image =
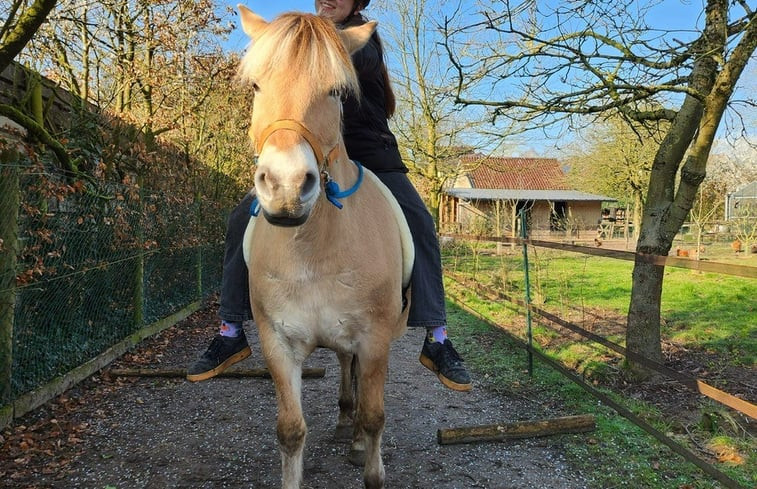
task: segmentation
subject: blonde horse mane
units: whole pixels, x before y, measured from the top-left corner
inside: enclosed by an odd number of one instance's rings
[[[332,22],[312,14],[286,13],[281,15],[269,24],[262,35],[250,45],[241,62],[238,73],[243,81],[256,83],[272,73],[288,73],[287,78],[297,82],[308,81],[304,88],[310,91],[302,96],[307,97],[319,90],[342,92],[350,91],[356,94],[359,92],[359,84],[349,54],[345,48]]]

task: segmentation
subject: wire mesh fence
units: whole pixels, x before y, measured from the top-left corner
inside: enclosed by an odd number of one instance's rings
[[[6,405],[20,396],[90,360],[146,325],[172,314],[215,290],[221,278],[225,221],[229,206],[189,192],[178,195],[163,191],[149,191],[136,185],[118,184],[100,185],[95,192],[94,186],[71,182],[32,163],[1,163],[0,204],[1,223],[0,304],[0,406]]]

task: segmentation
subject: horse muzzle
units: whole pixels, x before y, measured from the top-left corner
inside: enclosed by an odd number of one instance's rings
[[[255,176],[255,187],[262,214],[267,221],[273,225],[290,227],[302,225],[307,219],[320,192],[320,179],[317,166],[307,161],[298,165],[294,159],[286,159],[288,165],[260,164]]]

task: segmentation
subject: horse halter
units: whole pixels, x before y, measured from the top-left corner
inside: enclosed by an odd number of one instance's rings
[[[343,206],[339,199],[351,196],[360,186],[363,179],[363,167],[358,161],[352,161],[358,169],[358,176],[354,185],[346,190],[341,190],[339,186],[330,176],[327,170],[327,166],[334,161],[338,150],[338,145],[333,146],[324,159],[322,151],[315,135],[301,123],[292,119],[281,119],[273,122],[264,129],[258,143],[256,145],[256,159],[261,152],[266,141],[273,133],[279,130],[290,130],[295,132],[305,139],[311,148],[318,163],[324,186],[324,190],[327,200],[341,210]],[[258,215],[260,207],[256,196],[251,203],[250,214],[254,216]]]
[[[325,171],[326,167],[332,162],[335,157],[338,150],[338,145],[335,145],[324,158],[317,139],[314,134],[301,123],[292,119],[281,119],[273,122],[266,127],[263,131],[256,148],[257,156],[261,153],[266,140],[275,132],[281,130],[290,130],[295,132],[306,140],[314,154],[321,172]]]

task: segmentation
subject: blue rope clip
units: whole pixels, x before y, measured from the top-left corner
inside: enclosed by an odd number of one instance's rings
[[[324,186],[326,197],[333,205],[340,209],[344,208],[343,205],[338,199],[346,198],[356,192],[362,183],[364,173],[362,165],[357,161],[352,161],[358,167],[358,176],[354,185],[348,189],[343,191],[339,187],[338,183],[332,180],[327,172],[323,171],[326,177],[326,181]]]
[[[260,205],[256,196],[252,200],[250,208],[250,214],[255,217],[257,217],[259,213],[260,209]]]

